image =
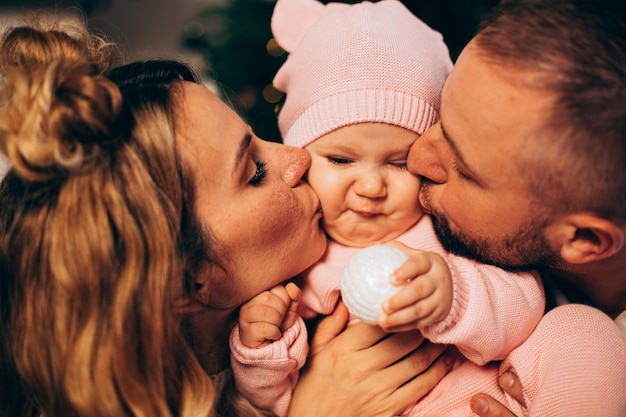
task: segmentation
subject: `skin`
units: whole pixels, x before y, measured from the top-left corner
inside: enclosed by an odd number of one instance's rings
[[[531,88],[534,74],[517,69],[498,66],[484,57],[472,41],[459,57],[443,88],[440,122],[429,129],[411,148],[408,160],[409,170],[422,178],[419,199],[426,212],[432,215],[437,233],[447,250],[501,266],[526,267],[541,267],[561,285],[574,287],[586,294],[595,305],[614,318],[626,308],[626,279],[605,280],[606,276],[622,277],[623,273],[617,271],[626,267],[626,254],[624,250],[624,228],[588,212],[550,214],[539,204],[533,203],[532,190],[525,182],[523,173],[517,169],[517,163],[529,141],[547,134],[541,127],[553,104],[553,97],[542,90]],[[490,397],[479,394],[473,398],[471,405],[477,414],[484,417],[513,416],[511,412]],[[519,391],[519,381],[509,384],[516,376],[510,373],[501,383],[505,391]]]
[[[453,300],[453,283],[450,270],[445,260],[437,254],[411,248],[399,242],[389,242],[388,244],[404,251],[409,257],[390,277],[390,284],[403,287],[382,304],[383,313],[377,320],[378,325],[387,332],[400,332],[423,328],[441,321],[449,314]]]
[[[444,236],[442,242],[454,242],[446,249],[501,265],[520,265],[526,262],[509,244],[524,226],[533,223],[533,212],[528,208],[529,192],[523,179],[511,162],[523,144],[523,139],[532,134],[532,128],[543,121],[543,114],[552,102],[539,92],[519,87],[500,75],[498,71],[477,54],[477,50],[470,44],[459,57],[443,88],[442,95],[441,120],[427,131],[409,152],[409,171],[426,178],[420,190],[420,201],[426,211],[432,215],[438,233]],[[506,407],[485,394],[478,394],[472,398],[470,405],[475,413],[483,417],[514,416]],[[540,231],[529,228],[533,235],[528,244],[547,239]]]
[[[220,305],[221,309],[238,306],[251,296],[296,274],[320,256],[325,247],[318,223],[321,217],[319,201],[312,189],[302,179],[311,161],[305,152],[259,139],[239,117],[205,88],[189,84],[185,91],[186,104],[182,123],[178,123],[182,155],[195,173],[196,209],[200,222],[211,231],[224,254],[229,253],[225,268],[234,279],[220,286],[220,299],[228,298],[228,305]],[[235,137],[235,144],[222,138]],[[255,276],[255,280],[239,278]],[[271,252],[279,256],[267,257]],[[297,252],[299,257],[288,257]],[[207,111],[215,117],[206,117]],[[263,265],[263,270],[259,272],[259,265]],[[210,300],[221,303],[225,301]]]
[[[622,277],[621,271],[626,267],[626,251],[624,247],[625,228],[590,212],[559,213],[550,215],[532,197],[532,189],[525,183],[523,174],[516,169],[518,159],[530,139],[548,134],[541,129],[547,115],[551,112],[552,96],[532,87],[533,74],[498,66],[484,58],[471,41],[460,56],[442,91],[441,121],[428,130],[411,148],[408,162],[409,170],[422,177],[420,200],[426,211],[432,214],[437,231],[448,250],[502,266],[540,267],[562,285],[572,286],[588,296],[592,304],[614,318],[626,309],[626,279],[605,280],[606,276]]]
[[[348,314],[341,303],[334,314],[322,321],[311,345],[311,353],[292,398],[290,415],[305,416],[310,415],[341,416],[395,415],[415,400],[415,395],[424,396],[449,369],[454,359],[444,353],[446,346],[429,344],[419,333],[398,333],[390,336],[380,327],[361,324],[351,327],[340,334],[347,324]],[[419,220],[423,214],[417,200],[418,179],[406,170],[406,158],[409,148],[418,136],[414,132],[392,125],[377,123],[361,123],[338,129],[316,140],[306,148],[313,160],[307,178],[320,198],[324,214],[324,226],[331,237],[351,246],[362,246],[395,238]],[[420,279],[410,283],[392,305],[399,311],[384,326],[407,330],[438,320],[450,310],[452,281],[445,262],[437,255],[411,249],[397,243],[392,243],[412,255],[393,276],[400,284],[421,274]],[[283,332],[293,325],[301,292],[292,282],[261,293],[242,306],[239,316],[239,336],[242,344],[250,348],[261,348],[280,338]],[[319,381],[347,381],[337,387]],[[421,309],[412,308],[420,300]],[[327,398],[323,403],[317,398]],[[383,387],[380,377],[386,382]]]
[[[520,243],[513,243],[523,230],[533,229],[537,212],[531,205],[530,192],[523,176],[512,162],[544,117],[552,102],[539,91],[519,86],[502,76],[500,71],[481,58],[470,43],[459,58],[442,91],[441,120],[423,135],[410,150],[409,165],[410,171],[424,178],[419,194],[421,203],[427,212],[432,213],[439,232],[444,232],[440,225],[447,224],[448,231],[442,243],[457,239],[458,245],[448,248],[456,252],[462,247],[470,257],[479,258],[501,265],[527,265],[527,260],[521,253]],[[532,230],[526,251],[533,253],[536,240],[546,241],[547,250],[556,251],[542,230]]]
[[[594,304],[613,317],[626,309],[626,281],[622,279],[606,280],[606,276],[622,277],[626,262],[624,244],[625,228],[588,212],[552,213],[533,200],[533,190],[526,182],[517,162],[530,141],[548,134],[541,129],[553,105],[553,97],[539,89],[532,88],[534,75],[515,68],[502,68],[485,59],[471,42],[459,58],[443,89],[440,122],[427,131],[411,148],[407,162],[409,170],[422,178],[419,200],[427,212],[432,215],[440,238],[448,250],[486,262],[507,267],[540,267],[560,284],[573,286],[587,295]],[[476,414],[485,417],[512,416],[511,412],[487,395],[477,393],[470,405]],[[357,398],[307,382],[307,368],[294,395],[295,399],[312,392],[341,399],[331,404],[344,404],[342,400]],[[306,365],[331,380],[340,373],[335,368],[340,362],[315,360],[315,355]],[[513,374],[504,374],[499,381],[503,389],[518,399],[521,386]],[[352,327],[326,345],[329,352],[334,350],[333,342],[352,331]],[[412,400],[419,400],[425,391],[415,390]],[[417,384],[430,379],[420,376],[411,381]],[[390,407],[379,415],[394,415]],[[327,409],[318,415],[331,415]],[[380,401],[369,401],[376,408]],[[353,355],[344,355],[342,363]],[[352,365],[361,370],[358,361]],[[373,397],[361,392],[367,399]]]
[[[252,133],[248,125],[206,88],[186,82],[182,88],[183,106],[177,126],[176,139],[183,160],[195,174],[196,208],[200,222],[211,232],[221,252],[229,255],[223,258],[224,270],[214,268],[198,275],[197,282],[199,288],[197,300],[181,300],[181,309],[188,313],[196,313],[194,324],[203,327],[202,334],[218,346],[208,346],[206,351],[221,352],[218,359],[209,360],[204,364],[211,374],[219,371],[228,360],[222,348],[224,336],[229,334],[235,309],[249,298],[295,275],[321,256],[325,248],[325,237],[318,224],[321,217],[318,198],[302,178],[310,163],[309,155],[304,151],[261,140]]]
[[[229,365],[228,336],[235,322],[238,305],[254,295],[272,288],[303,270],[320,257],[325,249],[326,238],[319,225],[321,215],[318,198],[302,177],[311,163],[307,151],[264,141],[253,135],[246,123],[206,88],[184,82],[181,90],[183,107],[178,113],[176,142],[183,161],[194,174],[197,212],[201,222],[211,232],[220,252],[229,254],[222,259],[227,275],[220,269],[200,273],[197,278],[197,295],[193,298],[180,298],[174,309],[187,318],[188,331],[198,336],[196,350],[200,362],[209,375],[217,373]],[[377,409],[400,410],[411,402],[415,393],[427,393],[450,369],[455,358],[445,354],[445,346],[425,344],[423,349],[415,350],[424,340],[399,334],[389,337],[376,326],[354,326],[342,333],[348,318],[345,308],[322,323],[314,341],[315,359],[308,366],[292,403],[297,416],[358,416],[379,415],[365,399],[375,395],[383,400]],[[341,404],[348,409],[333,407],[318,414],[311,404]],[[353,370],[354,361],[367,372],[367,378]],[[263,177],[262,161],[267,171]],[[343,357],[351,357],[351,361],[343,361]],[[329,379],[329,370],[336,374]]]
[[[489,395],[480,393],[472,397],[470,401],[470,406],[475,413],[482,417],[516,417],[510,410],[490,396]],[[506,372],[499,376],[498,382],[501,388],[508,393],[521,404],[525,405],[523,397],[523,389],[519,380],[515,374],[511,372]]]
[[[320,137],[305,147],[312,159],[307,179],[319,197],[324,215],[322,222],[326,233],[334,240],[351,247],[361,247],[393,240],[414,225],[423,215],[418,199],[419,179],[407,170],[406,161],[409,148],[419,136],[414,132],[394,125],[382,123],[358,123],[337,129]],[[450,310],[452,302],[452,278],[446,263],[439,255],[416,250],[400,244],[392,243],[411,256],[390,278],[394,285],[407,285],[384,305],[385,313],[378,324],[387,331],[407,331],[434,323],[444,318]],[[296,321],[292,313],[297,310],[301,294],[291,283],[289,287],[276,287],[253,298],[242,307],[239,318],[239,335],[242,343],[249,348],[260,348],[279,338]]]
[[[294,283],[289,283],[284,286],[279,285],[258,295],[241,307],[239,315],[239,336],[242,344],[247,347],[254,348],[261,348],[268,345],[273,341],[280,339],[283,332],[295,324],[297,319],[297,310],[302,292]]]
[[[320,198],[324,214],[323,227],[331,239],[350,247],[363,247],[392,241],[414,225],[424,214],[418,203],[419,178],[407,171],[407,152],[420,135],[412,131],[387,123],[357,123],[334,130],[320,137],[305,147],[313,160],[306,178]],[[384,305],[385,314],[379,319],[379,325],[387,331],[405,331],[432,324],[444,318],[449,311],[452,301],[452,280],[446,262],[438,255],[417,250],[399,244],[395,244],[411,257],[389,278],[393,285],[407,284],[399,293]]]
[[[392,240],[404,232],[419,220],[423,214],[417,199],[419,181],[417,177],[408,172],[406,165],[408,150],[419,135],[402,127],[381,123],[358,123],[337,129],[317,139],[305,147],[312,159],[311,167],[307,176],[308,181],[319,196],[324,213],[323,228],[333,240],[350,247],[363,247]]]
[[[447,352],[445,346],[429,344],[418,332],[395,333],[390,336],[379,327],[359,323],[344,330],[348,320],[348,312],[344,305],[340,303],[334,313],[322,320],[311,344],[309,357],[294,392],[288,416],[295,417],[396,416],[417,398],[425,396],[451,369],[456,359],[453,353]]]

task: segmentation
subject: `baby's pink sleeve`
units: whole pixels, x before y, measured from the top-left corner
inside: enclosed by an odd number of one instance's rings
[[[454,344],[469,359],[475,363],[481,365],[493,360],[502,360],[514,349],[529,337],[543,316],[545,307],[545,298],[539,274],[526,272],[513,273],[490,265],[483,264],[464,258],[448,254],[444,256],[452,273],[454,290],[452,307],[448,316],[440,322],[422,329],[424,336],[436,343]]]
[[[285,332],[280,339],[262,348],[248,348],[240,342],[238,325],[231,333],[230,341],[231,355],[231,363],[235,383],[239,391],[256,407],[270,410],[279,416],[286,416],[294,388],[297,382],[299,371],[304,364],[308,353],[307,333],[304,321],[299,317],[295,324]]]

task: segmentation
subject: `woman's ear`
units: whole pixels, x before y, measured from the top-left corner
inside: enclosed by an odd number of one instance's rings
[[[195,287],[192,294],[185,294],[175,300],[173,308],[176,313],[181,314],[189,314],[198,312],[206,308],[209,302],[210,296],[210,274],[204,273],[200,273],[195,281]]]
[[[559,221],[555,226],[562,259],[571,264],[583,264],[609,258],[621,250],[624,244],[625,232],[613,222],[592,214],[572,214]]]
[[[195,281],[196,288],[195,289],[195,297],[198,302],[205,305],[209,304],[211,293],[211,287],[210,285],[211,281],[210,277],[213,275],[210,273],[200,273]]]

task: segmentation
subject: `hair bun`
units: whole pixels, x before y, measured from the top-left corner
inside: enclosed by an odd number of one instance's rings
[[[92,34],[83,26],[75,22],[58,20],[45,23],[42,15],[29,26],[19,26],[11,29],[4,34],[0,48],[0,70],[4,71],[13,68],[29,71],[33,67],[47,66],[56,61],[81,61],[93,63],[98,67],[98,72],[104,74],[114,65],[117,58],[117,50],[114,44],[107,42],[105,38]]]
[[[7,107],[0,116],[1,145],[16,169],[24,178],[35,181],[45,181],[58,174],[69,174],[91,166],[101,156],[99,151],[109,149],[115,144],[118,134],[115,130],[121,105],[121,95],[116,86],[106,78],[95,73],[94,65],[71,62],[58,62],[45,69],[34,70],[29,73],[15,73],[10,78],[12,94],[7,98]]]
[[[27,28],[16,28],[6,36],[0,50],[0,65],[4,78],[0,119],[0,148],[9,158],[17,172],[26,179],[33,181],[47,181],[59,175],[68,175],[90,167],[97,161],[107,157],[107,153],[115,144],[119,135],[117,127],[121,105],[121,95],[116,85],[102,75],[103,65],[97,58],[95,38],[86,36],[81,40],[57,31],[48,32]]]

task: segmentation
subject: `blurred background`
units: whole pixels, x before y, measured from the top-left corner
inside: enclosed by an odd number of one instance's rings
[[[275,0],[0,0],[0,30],[23,21],[24,17],[38,11],[50,11],[85,20],[90,27],[103,33],[110,39],[119,44],[127,60],[154,58],[175,58],[189,63],[197,69],[207,84],[223,95],[248,122],[258,136],[269,140],[280,141],[276,116],[282,102],[282,95],[271,87],[272,78],[287,56],[273,43],[269,24]],[[499,0],[401,0],[412,12],[436,30],[442,33],[454,61],[464,46],[472,37],[481,19]],[[344,3],[355,3],[361,0],[334,0]]]

